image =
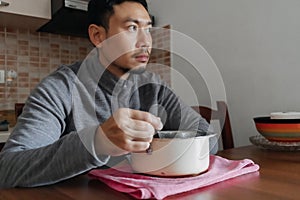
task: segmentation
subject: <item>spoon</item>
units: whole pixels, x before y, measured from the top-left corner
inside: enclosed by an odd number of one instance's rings
[[[148,148],[147,150],[146,148],[146,153],[149,155],[151,155],[153,151],[152,147],[152,143],[150,141],[150,144]],[[160,131],[156,131],[154,135],[153,134],[153,138],[161,138],[161,134]]]

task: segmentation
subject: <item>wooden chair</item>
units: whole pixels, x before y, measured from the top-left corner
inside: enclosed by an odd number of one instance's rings
[[[217,101],[217,110],[214,110],[208,107],[202,106],[193,106],[191,107],[199,113],[200,113],[202,117],[206,119],[209,123],[210,121],[211,120],[219,120],[221,131],[222,129],[221,133],[223,148],[224,149],[234,148],[234,145],[232,132],[229,115],[226,103],[222,101]]]
[[[22,103],[15,103],[15,118],[17,121],[18,116],[22,113],[24,105],[26,104]]]

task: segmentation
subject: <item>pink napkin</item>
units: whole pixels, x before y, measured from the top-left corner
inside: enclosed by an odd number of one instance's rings
[[[89,175],[94,178],[99,180],[105,183],[112,188],[118,191],[127,193],[138,199],[147,199],[151,198],[162,199],[168,196],[196,189],[210,185],[248,173],[254,172],[259,170],[259,166],[249,159],[239,160],[229,160],[219,156],[211,155],[210,158],[210,165],[208,171],[196,176],[177,178],[172,178],[156,177],[138,174],[131,173],[132,170],[129,164],[122,165],[118,170],[113,168],[107,169],[95,169],[90,171]]]

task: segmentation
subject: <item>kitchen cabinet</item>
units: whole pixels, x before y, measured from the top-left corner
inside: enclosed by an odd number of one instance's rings
[[[0,7],[0,12],[15,14],[29,16],[40,18],[50,19],[51,17],[51,0],[5,0],[1,2],[5,2],[9,4],[8,6],[4,6]]]
[[[13,129],[14,128],[9,128],[9,130],[7,131],[0,131],[0,143],[5,143],[9,137],[9,136],[11,133]]]
[[[9,4],[6,6],[1,6],[0,9],[0,25],[5,26],[23,28],[37,29],[39,27],[43,24],[51,19],[51,0],[6,0],[2,1],[2,5],[5,2]]]

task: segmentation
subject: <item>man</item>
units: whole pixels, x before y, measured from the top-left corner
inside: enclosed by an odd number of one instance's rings
[[[108,165],[110,160],[117,156],[123,156],[131,152],[146,151],[156,130],[197,130],[203,132],[208,131],[208,123],[188,106],[182,103],[178,97],[174,94],[158,76],[145,70],[151,51],[152,39],[149,31],[152,23],[147,10],[147,3],[143,0],[91,0],[89,4],[89,13],[90,25],[88,29],[90,40],[96,47],[84,61],[70,66],[62,66],[43,80],[36,88],[29,97],[15,127],[0,156],[0,187],[31,187],[55,183],[75,176],[101,166]]]

